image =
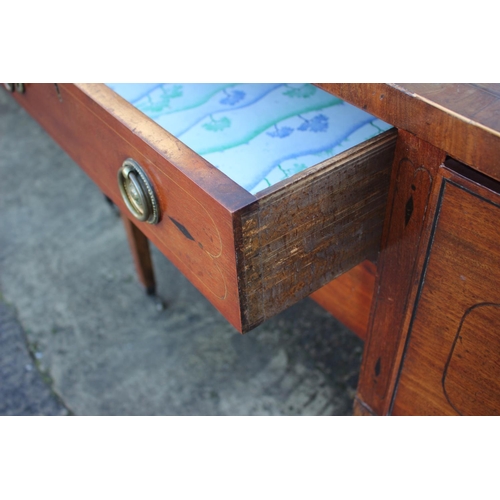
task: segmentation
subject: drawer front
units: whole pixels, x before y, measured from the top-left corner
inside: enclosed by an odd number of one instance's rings
[[[392,130],[253,196],[105,86],[98,84],[28,84],[25,94],[14,96],[101,189],[181,271],[238,330],[244,332],[308,295],[332,279],[374,254],[378,249],[388,187],[390,167],[397,134]],[[160,220],[156,225],[138,221],[131,216],[121,198],[117,180],[117,172],[126,158],[132,158],[142,166],[155,191],[159,202]]]
[[[225,207],[223,201],[217,201],[202,187],[200,177],[205,176],[205,187],[212,184],[210,174],[212,169],[202,159],[181,145],[153,123],[143,123],[142,114],[122,104],[119,99],[107,101],[108,97],[114,97],[102,86],[86,86],[60,85],[57,90],[53,84],[28,84],[24,95],[15,95],[18,100],[113,202],[118,206],[122,214],[130,218],[140,229],[222,313],[236,328],[240,329],[238,290],[235,259],[231,199]],[[160,220],[157,226],[137,221],[130,213],[122,200],[117,181],[117,172],[126,158],[132,158],[140,164],[151,181],[159,202]],[[173,164],[189,165],[189,169],[182,170]],[[231,192],[225,185],[218,185],[222,191]],[[158,136],[163,143],[158,144]]]

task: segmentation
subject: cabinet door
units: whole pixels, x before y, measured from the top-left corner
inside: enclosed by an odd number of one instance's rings
[[[435,218],[424,267],[420,279],[418,296],[412,317],[392,407],[391,414],[470,415],[500,415],[500,196],[496,185],[484,178],[473,181],[444,167],[441,170],[442,179]]]

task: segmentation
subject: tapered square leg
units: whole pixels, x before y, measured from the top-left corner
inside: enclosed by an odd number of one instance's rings
[[[148,239],[144,235],[128,218],[122,215],[122,219],[126,232],[130,248],[140,283],[144,286],[148,295],[154,295],[156,290],[154,271],[150,251]]]

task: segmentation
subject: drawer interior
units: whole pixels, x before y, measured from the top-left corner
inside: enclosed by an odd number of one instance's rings
[[[286,84],[280,83],[246,84],[215,83],[199,84],[189,83],[125,84],[107,84],[114,91],[250,193],[255,194],[308,168],[337,155],[374,137],[389,129],[390,125],[311,84]]]

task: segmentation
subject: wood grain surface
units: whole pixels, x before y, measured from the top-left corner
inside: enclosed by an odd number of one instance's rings
[[[500,83],[484,84],[373,84],[369,83],[355,84],[319,83],[319,87],[403,130],[408,131],[444,151],[452,157],[499,181],[500,179]]]
[[[414,308],[409,311],[410,328],[391,414],[397,415],[500,415],[500,235],[498,222],[500,217],[500,185],[496,186],[496,192],[478,184],[443,166],[440,172],[441,182],[435,187],[438,192],[436,217],[433,221],[431,239],[425,252],[425,265],[418,282],[419,294]],[[448,166],[454,166],[454,162],[447,162]]]
[[[429,202],[434,179],[439,167],[445,159],[445,155],[442,151],[406,132],[400,130],[395,156],[380,256],[377,263],[376,293],[374,297],[358,387],[358,398],[376,414],[382,415],[388,412],[406,331],[405,320],[406,311],[412,304],[416,297],[415,275],[418,279],[420,265],[418,258],[426,242],[424,233],[429,215]]]
[[[368,260],[366,260],[335,279],[312,294],[311,298],[334,316],[363,340],[366,340],[369,319],[375,285],[376,265]]]
[[[368,141],[259,194],[259,199],[242,211],[239,268],[241,295],[245,301],[242,305],[243,324],[250,328],[307,296],[336,277],[377,253],[379,248],[397,132],[390,130]]]

